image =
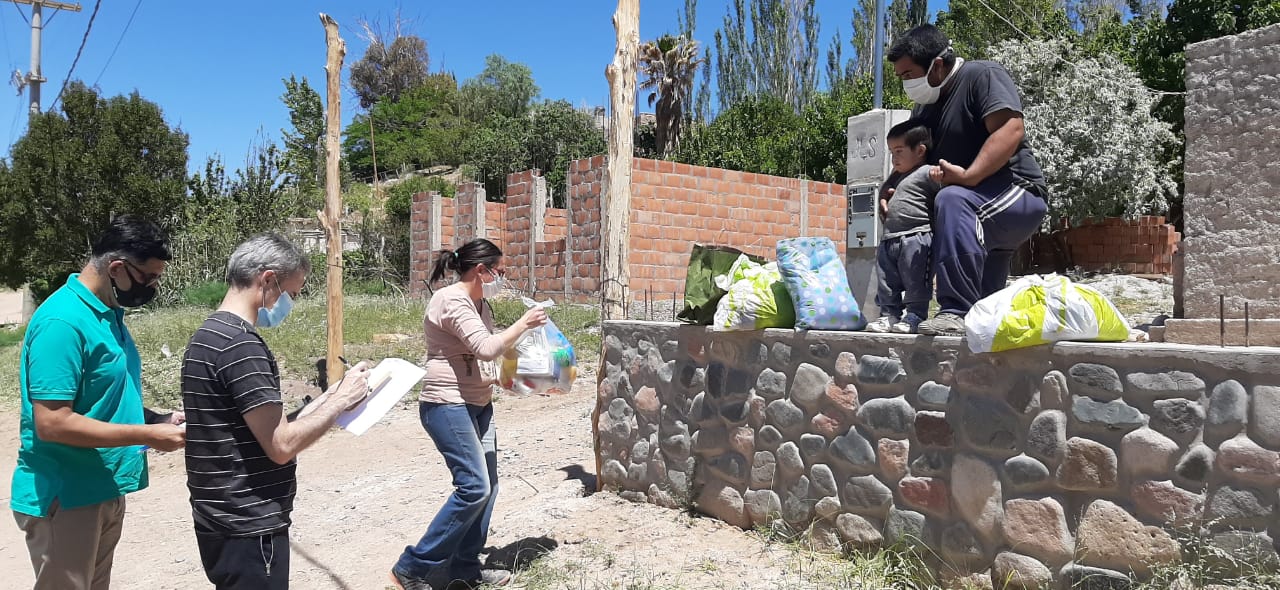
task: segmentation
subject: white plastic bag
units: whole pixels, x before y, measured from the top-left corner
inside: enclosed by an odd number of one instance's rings
[[[966,337],[970,348],[974,353],[996,352],[1061,341],[1098,341],[1123,342],[1129,338],[1129,326],[1122,314],[1107,298],[1090,287],[1074,283],[1064,276],[1053,274],[1045,276],[1032,275],[1021,278],[1011,285],[977,302],[965,317]]]
[[[795,315],[790,296],[786,290],[776,263],[758,264],[742,254],[730,269],[729,274],[715,277],[716,285],[727,292],[717,304],[712,327],[724,330],[754,330],[768,328],[793,328],[795,323]]]

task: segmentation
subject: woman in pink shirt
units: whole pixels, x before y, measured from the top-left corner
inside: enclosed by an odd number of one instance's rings
[[[489,523],[498,488],[496,457],[496,433],[493,423],[492,388],[496,383],[493,372],[480,370],[512,348],[522,333],[546,323],[546,311],[534,308],[508,329],[495,333],[492,311],[486,300],[501,293],[505,275],[501,250],[487,239],[475,239],[454,251],[440,251],[429,281],[434,284],[450,270],[459,276],[458,282],[433,293],[423,322],[426,347],[420,406],[421,422],[452,473],[455,489],[416,545],[407,547],[392,570],[392,579],[401,590],[420,590],[507,584],[512,574],[505,570],[482,569],[479,556],[486,543]]]

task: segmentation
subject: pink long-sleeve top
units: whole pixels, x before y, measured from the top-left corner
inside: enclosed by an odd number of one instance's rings
[[[426,370],[419,399],[424,402],[441,403],[463,403],[482,406],[490,403],[492,396],[491,380],[482,374],[480,363],[495,360],[506,351],[502,341],[494,332],[493,317],[488,305],[479,305],[459,286],[452,285],[436,292],[429,302],[424,320],[424,332],[427,350],[423,365]]]

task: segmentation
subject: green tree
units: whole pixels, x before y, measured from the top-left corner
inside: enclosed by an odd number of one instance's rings
[[[430,75],[418,86],[407,91],[397,100],[378,101],[367,113],[357,114],[345,130],[343,150],[352,174],[361,180],[373,178],[375,152],[379,171],[418,169],[436,165],[459,165],[462,161],[461,145],[467,133],[473,126],[459,115],[461,95],[452,74],[440,73]]]
[[[1023,97],[1028,143],[1035,147],[1037,158],[1044,170],[1050,189],[1050,221],[1065,217],[1073,221],[1092,216],[1129,216],[1164,212],[1177,193],[1168,147],[1176,142],[1169,125],[1151,114],[1156,98],[1143,85],[1136,73],[1114,56],[1089,57],[1065,41],[1006,41],[992,48],[992,55],[1008,69]]]
[[[427,78],[429,69],[429,57],[425,40],[417,36],[402,33],[403,22],[397,17],[394,21],[391,34],[383,34],[367,22],[363,23],[365,32],[364,36],[369,44],[362,58],[350,66],[350,84],[359,99],[361,107],[367,109],[384,99],[397,100],[402,94],[419,85]]]
[[[716,74],[720,109],[725,110],[747,97],[766,96],[777,98],[789,105],[798,114],[817,90],[820,53],[818,42],[820,25],[813,0],[752,0],[749,9],[743,0],[736,0],[727,9],[722,28],[715,32]]]
[[[135,93],[107,98],[76,80],[64,91],[60,110],[41,113],[32,118],[27,132],[13,146],[8,164],[0,168],[0,283],[13,288],[29,282],[36,296],[42,298],[64,282],[67,274],[80,268],[89,252],[89,245],[114,214],[137,213],[172,231],[179,226],[186,178],[188,135],[167,123],[159,106]]]
[[[948,35],[958,55],[967,59],[984,59],[990,56],[988,48],[1004,40],[1047,39],[1071,37],[1073,31],[1066,12],[1055,0],[951,0],[947,10],[938,14],[936,24]]]
[[[323,183],[325,160],[325,150],[323,139],[325,128],[325,117],[324,108],[320,95],[310,86],[305,76],[299,80],[292,74],[288,79],[283,80],[286,89],[281,98],[288,110],[292,129],[281,129],[284,145],[283,168],[291,176],[290,183],[304,190],[320,187]]]
[[[555,206],[564,208],[566,197],[566,176],[570,161],[605,153],[607,148],[604,136],[600,130],[596,128],[590,115],[573,107],[569,102],[562,100],[553,101],[549,100],[533,106],[529,114],[526,138],[529,160],[522,169],[536,168],[542,171],[547,182],[547,188]],[[505,179],[502,189],[505,195]]]
[[[483,71],[475,77],[468,80],[462,85],[462,113],[468,120],[479,123],[493,115],[511,118],[520,117],[526,114],[533,101],[539,94],[540,90],[534,81],[531,70],[525,64],[507,61],[502,55],[493,54],[486,57],[486,65]]]
[[[647,100],[651,108],[656,102],[655,119],[655,141],[659,158],[678,147],[683,123],[686,117],[687,100],[692,93],[698,67],[703,63],[699,55],[699,46],[697,42],[686,38],[665,35],[658,39],[642,44],[639,49],[640,76],[640,90],[650,90]]]
[[[501,200],[505,192],[506,175],[527,169],[530,158],[528,137],[529,131],[529,120],[524,117],[516,118],[495,114],[467,136],[462,146],[465,161],[476,170],[476,180],[483,183],[490,200]]]

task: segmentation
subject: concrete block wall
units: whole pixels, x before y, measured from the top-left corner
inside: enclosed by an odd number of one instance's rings
[[[1184,207],[1185,225],[1185,318],[1218,318],[1219,294],[1225,295],[1228,317],[1239,317],[1245,301],[1249,301],[1252,318],[1280,319],[1280,283],[1273,279],[1280,274],[1280,217],[1274,204],[1280,196],[1280,142],[1275,138],[1280,137],[1280,24],[1239,34],[1193,44],[1186,48],[1186,142]]]
[[[1068,343],[992,355],[970,355],[960,339],[779,330],[732,333],[674,324],[607,322],[603,331],[605,351],[597,398],[597,442],[603,487],[633,500],[695,509],[742,528],[782,522],[794,531],[808,531],[816,546],[835,549],[922,544],[944,580],[1017,582],[1011,587],[1066,588],[1091,576],[1090,587],[1120,587],[1182,557],[1172,529],[1203,527],[1204,537],[1224,550],[1276,563],[1280,464],[1280,349]]]

